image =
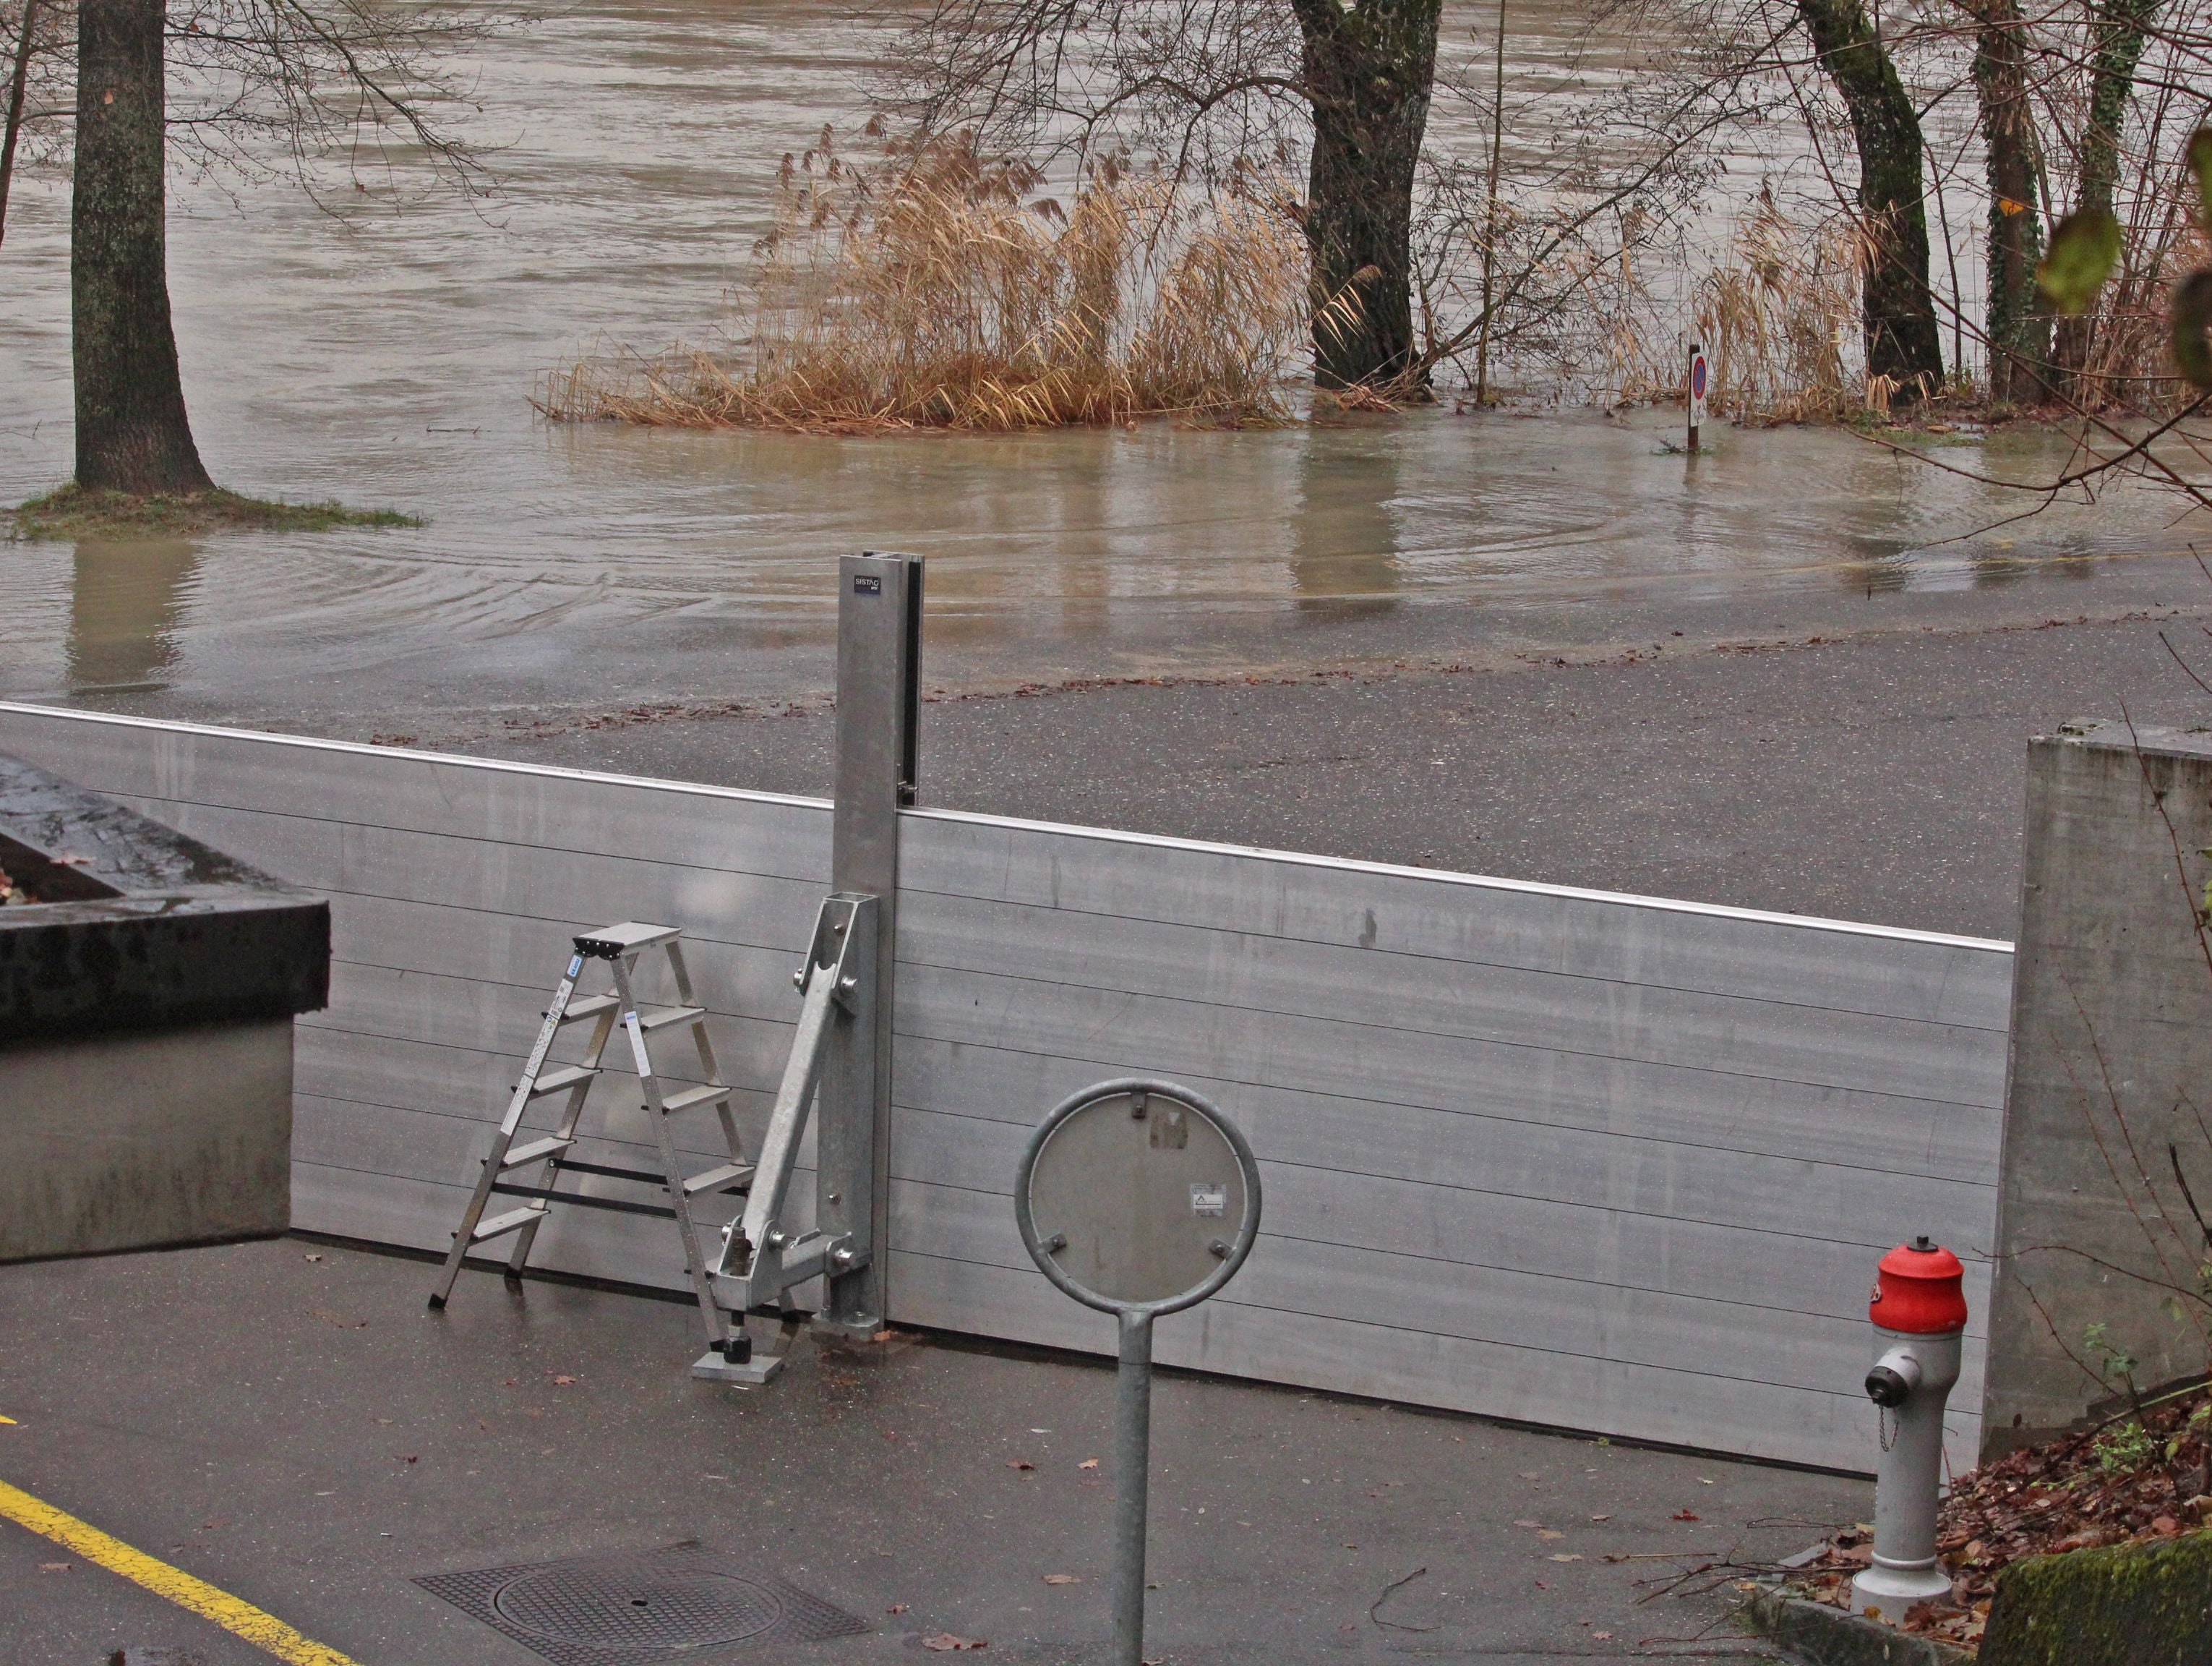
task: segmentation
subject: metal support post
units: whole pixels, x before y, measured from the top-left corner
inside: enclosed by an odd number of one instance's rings
[[[861,981],[872,1000],[869,1012],[852,1015],[870,1035],[826,1061],[818,1140],[817,1224],[824,1237],[846,1240],[857,1252],[850,1272],[830,1271],[818,1325],[850,1336],[872,1336],[883,1328],[886,1293],[883,1248],[888,1242],[891,1025],[896,936],[898,810],[915,801],[923,559],[915,555],[867,553],[840,559],[836,749],[831,879],[835,892],[874,897],[874,979]]]
[[[1115,1475],[1115,1636],[1114,1666],[1143,1666],[1153,1313],[1139,1308],[1119,1314],[1119,1352],[1116,1389]]]

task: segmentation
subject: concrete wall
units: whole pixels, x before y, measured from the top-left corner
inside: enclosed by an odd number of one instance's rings
[[[1986,1443],[1992,1452],[2072,1422],[2114,1390],[2092,1374],[2087,1327],[2104,1322],[2112,1341],[2141,1358],[2137,1380],[2146,1386],[2204,1370],[2208,1348],[2197,1321],[2178,1320],[2166,1308],[2174,1286],[2193,1291],[2207,1248],[2173,1176],[2177,1159],[2205,1209],[2212,1213],[2212,963],[2201,917],[2212,842],[2212,737],[2143,731],[2104,722],[2031,743],[2023,889],[1998,1233],[2002,1269],[1992,1315],[1992,1366],[1984,1411]]]
[[[288,1019],[25,1043],[0,1047],[0,1262],[282,1233],[289,1226],[288,1179],[293,1085],[292,1020]]]
[[[1973,1256],[1991,1242],[2011,953],[2003,944],[922,810],[902,816],[890,1310],[894,1320],[1104,1351],[1105,1323],[1054,1294],[1020,1254],[1006,1197],[1021,1134],[1063,1092],[1137,1069],[1178,1076],[1216,1095],[1253,1138],[1267,1186],[1266,1230],[1251,1262],[1221,1299],[1162,1325],[1163,1358],[1237,1374],[1852,1469],[1871,1468],[1864,1292],[1882,1249],[1926,1231]],[[0,707],[0,744],[331,897],[334,953],[331,1009],[301,1019],[294,1174],[301,1225],[442,1248],[572,930],[629,915],[683,924],[725,1070],[757,1128],[798,1010],[788,979],[827,876],[829,809],[817,801],[20,707]],[[570,1210],[539,1238],[543,1264],[673,1286],[682,1274],[665,1223]],[[582,1154],[651,1163],[641,1120],[617,1091],[610,1136]],[[1975,1440],[1981,1349],[1976,1333],[1954,1434],[1962,1456]]]

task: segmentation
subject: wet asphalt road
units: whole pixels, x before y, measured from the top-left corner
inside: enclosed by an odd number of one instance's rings
[[[1890,629],[1699,642],[1664,635],[1637,647],[1533,655],[1452,672],[1416,667],[1255,672],[1253,681],[1129,683],[939,697],[924,708],[921,800],[934,806],[1990,937],[2013,935],[2027,739],[2085,714],[2179,725],[2212,719],[2212,700],[2173,660],[2169,641],[2212,680],[2212,600],[2202,579],[2173,603],[2145,599],[2115,618],[2034,608],[1997,617],[1925,607]],[[835,715],[818,702],[781,715],[590,713],[420,740],[532,761],[823,795],[830,783]]]
[[[903,1335],[867,1351],[801,1349],[784,1378],[757,1392],[692,1381],[696,1316],[679,1304],[532,1281],[511,1296],[492,1274],[468,1274],[446,1314],[424,1312],[432,1268],[416,1261],[291,1238],[233,1247],[0,1268],[0,1477],[271,1613],[364,1666],[531,1666],[541,1658],[414,1583],[420,1577],[702,1540],[751,1573],[779,1576],[865,1621],[864,1636],[686,1653],[703,1666],[926,1660],[925,1636],[986,1640],[982,1661],[1103,1666],[1111,1501],[1112,1368],[1103,1362]],[[1164,1371],[1156,1386],[1149,1654],[1176,1666],[1419,1658],[1525,1666],[1570,1658],[1766,1657],[1729,1626],[1732,1579],[1716,1568],[1671,1596],[1656,1589],[1707,1563],[1784,1556],[1872,1507],[1868,1483]],[[0,1658],[12,1666],[93,1666],[130,1645],[189,1649],[203,1666],[248,1666],[268,1657],[13,1523],[0,1520]]]

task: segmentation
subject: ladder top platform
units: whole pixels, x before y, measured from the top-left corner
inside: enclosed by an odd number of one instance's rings
[[[578,952],[598,958],[611,958],[672,942],[680,936],[679,928],[635,921],[624,921],[579,934],[573,940]]]

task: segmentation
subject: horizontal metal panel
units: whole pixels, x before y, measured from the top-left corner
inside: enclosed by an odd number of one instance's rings
[[[1482,1341],[1594,1362],[1613,1361],[1698,1375],[1723,1371],[1740,1380],[1819,1391],[1859,1382],[1866,1370],[1869,1337],[1863,1310],[1850,1318],[1746,1308],[1727,1301],[1632,1287],[1601,1286],[1528,1272],[1447,1263],[1344,1244],[1279,1237],[1264,1223],[1260,1240],[1226,1298],[1242,1305]],[[896,1188],[894,1243],[1018,1272],[1027,1262],[1002,1201],[981,1194],[907,1182]],[[1962,1380],[1961,1403],[1978,1403],[1979,1347],[1974,1347]],[[1742,1339],[1753,1324],[1761,1341],[1756,1354],[1747,1354]]]
[[[310,818],[339,823],[465,836],[538,849],[629,850],[641,860],[769,873],[822,885],[828,879],[829,808],[826,802],[692,783],[646,781],[603,773],[54,709],[0,702],[0,746],[100,792]],[[302,800],[298,786],[311,779],[322,789],[313,800]]]
[[[901,890],[1020,903],[1120,919],[1153,920],[1429,957],[2001,1030],[2008,1023],[2009,944],[1433,872],[918,810],[902,817]]]
[[[1894,1239],[1889,1233],[1850,1241],[1794,1230],[1645,1212],[1504,1189],[1477,1190],[1425,1179],[1387,1177],[1262,1160],[1267,1236],[1395,1253],[1439,1264],[1420,1276],[1446,1277],[1456,1265],[1529,1273],[1592,1286],[1589,1301],[1615,1287],[1700,1298],[1741,1309],[1839,1318],[1863,1329],[1870,1264]],[[991,1260],[1028,1264],[1014,1231],[1009,1189],[1026,1131],[1000,1124],[902,1110],[893,1173],[897,1179],[988,1196],[994,1222]],[[1943,1240],[1989,1213],[1989,1199],[1969,1194],[1953,1200],[1950,1210],[1919,1214]],[[1978,1316],[1989,1274],[1986,1262],[1973,1262],[1968,1268],[1969,1306]],[[1730,1207],[1725,1198],[1705,1202],[1716,1214]],[[964,1243],[957,1253],[975,1257],[975,1246]],[[1586,1189],[1602,1191],[1602,1176]]]
[[[1339,1392],[1463,1411],[1553,1427],[1604,1430],[1616,1436],[1868,1473],[1877,1441],[1872,1411],[1861,1391],[1808,1391],[1719,1375],[1697,1375],[1604,1360],[1589,1360],[1438,1334],[1244,1306],[1231,1294],[1159,1322],[1157,1356],[1166,1364]],[[1100,1353],[1112,1352],[1111,1322],[1057,1295],[1040,1275],[903,1251],[894,1256],[891,1275],[908,1322]],[[1947,1445],[1961,1467],[1972,1464],[1978,1420],[1960,1414],[1947,1421]]]
[[[293,1149],[295,1162],[466,1189],[474,1185],[492,1140],[493,1125],[428,1113],[301,1095],[296,1103]],[[573,1154],[582,1160],[659,1171],[659,1147],[644,1140],[593,1136],[585,1134]],[[689,1137],[678,1142],[689,1174],[724,1160],[711,1116],[689,1119]],[[604,1177],[570,1176],[562,1183],[592,1195],[657,1201],[653,1189]],[[792,1223],[805,1231],[812,1220],[812,1152],[809,1147],[795,1170],[810,1182],[793,1201]],[[640,1217],[631,1224],[670,1254],[675,1242],[672,1223]],[[757,1142],[768,1107],[761,1104],[747,1106],[740,1125]],[[733,1193],[705,1212],[719,1220],[736,1214]],[[528,1130],[532,1135],[547,1130],[538,1123]]]
[[[331,968],[331,1006],[301,1019],[308,1026],[475,1049],[520,1061],[538,1029],[552,991],[339,961]],[[708,1006],[706,1030],[725,1080],[772,1086],[781,1075],[794,1025],[729,1013],[717,1005]],[[690,1025],[681,1025],[653,1032],[649,1043],[656,1071],[672,1081],[703,1081]],[[580,1060],[593,1026],[581,1021],[564,1027],[551,1056],[559,1063]],[[658,976],[641,979],[640,998],[647,1006],[675,1004]],[[605,1059],[625,1067],[630,1063],[626,1040],[611,1035]],[[580,988],[588,994],[602,992],[606,980],[589,965]],[[697,989],[727,989],[729,982],[700,977]],[[793,994],[787,975],[781,980],[784,996]],[[790,964],[777,957],[776,970]]]
[[[617,847],[603,853],[506,845],[488,840],[151,801],[144,812],[292,882],[339,896],[391,897],[529,919],[567,921],[586,914],[586,927],[625,918],[684,922],[688,935],[761,947],[805,943],[823,888],[816,884],[748,872],[644,861]]]
[[[1316,1018],[1291,1018],[1131,995],[1104,996],[1063,986],[1040,987],[981,974],[941,972],[902,982],[896,1000],[901,1034],[1051,1056],[1087,1058],[1113,1071],[1146,1071],[1325,1094],[1378,1104],[1406,1104],[1542,1122],[1553,1118],[1618,1132],[1638,1133],[1652,1101],[1680,1116],[1705,1119],[1705,1138],[1678,1136],[1724,1153],[1730,1113],[1771,1094],[1786,1104],[1804,1102],[1803,1086],[1690,1066],[1656,1065],[1436,1036],[1424,1037]],[[1996,1122],[1997,1110],[1969,1101],[1964,1110]]]
[[[445,1252],[468,1197],[465,1189],[298,1163],[294,1169],[294,1219],[298,1229]],[[670,1237],[638,1232],[629,1219],[604,1210],[555,1211],[532,1245],[532,1268],[667,1290],[687,1286],[679,1260],[672,1279],[668,1268]],[[495,1279],[470,1271],[455,1287],[452,1307],[463,1310],[472,1301],[504,1302]],[[427,1299],[435,1269],[425,1264],[422,1287]],[[504,1258],[502,1243],[484,1245],[487,1259]],[[434,1322],[457,1322],[456,1315]],[[686,1327],[698,1322],[686,1315]]]
[[[1069,915],[1054,909],[921,895],[902,903],[899,952],[902,965],[975,972],[1115,995],[1127,994],[1273,1016],[1319,1018],[1403,1033],[1407,1046],[1431,1034],[1468,1037],[1520,1047],[1697,1067],[1759,1078],[1944,1099],[2001,1104],[2006,1032],[1830,1010],[1812,1023],[1802,1005],[1308,942],[1167,922]]]
[[[1394,1099],[1239,1083],[1187,1069],[1176,1073],[1254,1128],[1266,1124],[1270,1152],[1286,1160],[1367,1172],[1477,1181],[1496,1152],[1525,1148],[1503,1140],[1534,1141],[1540,1152],[1555,1132],[1601,1134],[1722,1153],[1739,1152],[1860,1171],[1835,1180],[1879,1195],[1881,1174],[1910,1175],[1980,1187],[1995,1185],[2000,1113],[1993,1110],[1569,1058],[1512,1076],[1460,1084],[1446,1106],[1411,1103],[1403,1088]],[[1030,1125],[1066,1095],[1108,1075],[1160,1068],[1159,1062],[1087,1048],[1093,1056],[1060,1056],[905,1034],[899,1038],[897,1091],[900,1104]],[[1527,1123],[1529,1132],[1514,1134],[1498,1125]]]

